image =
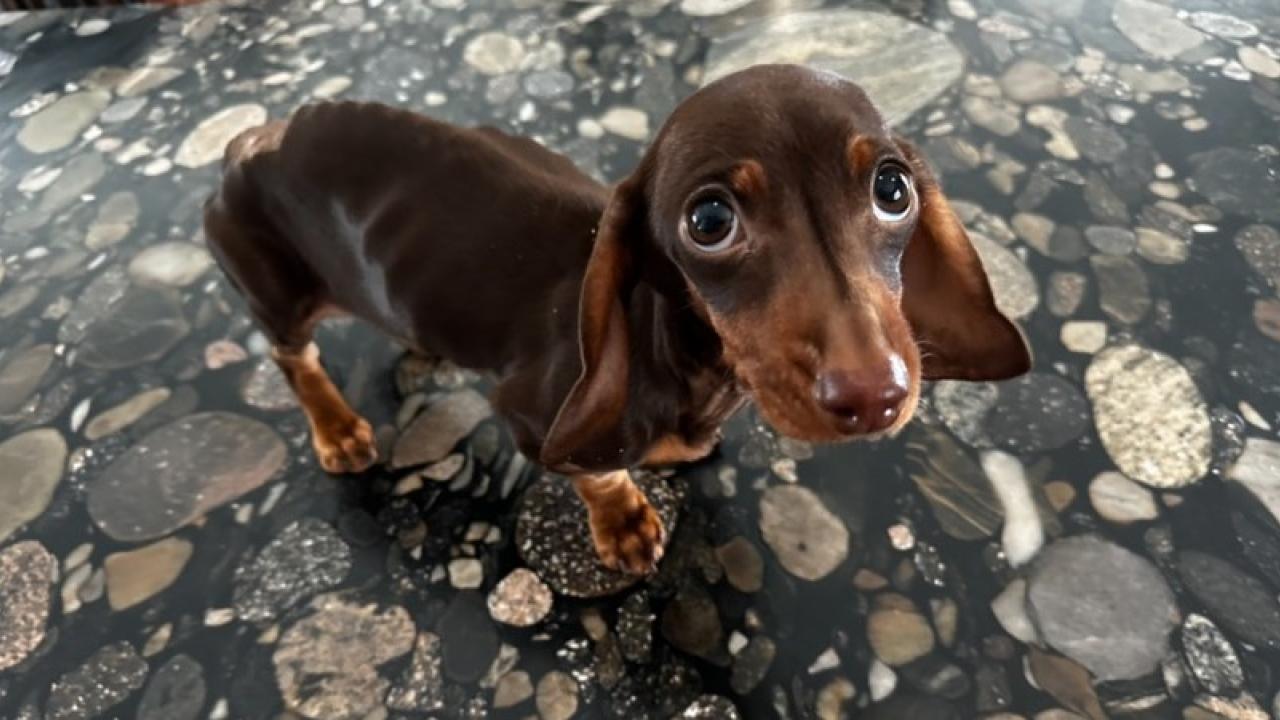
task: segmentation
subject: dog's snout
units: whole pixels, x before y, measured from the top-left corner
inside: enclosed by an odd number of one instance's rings
[[[906,374],[897,369],[904,366],[900,357],[893,355],[882,371],[843,369],[831,369],[819,373],[815,387],[816,400],[823,409],[836,416],[845,431],[856,434],[880,432],[890,427],[898,418],[909,391]]]

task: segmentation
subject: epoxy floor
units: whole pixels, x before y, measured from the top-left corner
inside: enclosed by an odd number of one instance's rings
[[[240,0],[180,8],[0,14],[0,717],[25,719],[520,718],[1267,718],[1280,710],[1280,10],[1266,0],[1016,0],[555,2],[534,0]],[[238,130],[317,98],[375,98],[460,123],[488,123],[540,139],[605,181],[623,177],[676,101],[709,79],[763,61],[811,62],[855,78],[933,163],[982,253],[1002,308],[1024,324],[1038,357],[1035,373],[1001,384],[936,383],[912,427],[893,442],[817,449],[776,437],[750,409],[734,420],[717,457],[644,485],[679,521],[659,576],[638,585],[593,569],[585,536],[560,533],[557,515],[582,512],[562,479],[542,477],[490,415],[478,376],[406,359],[388,342],[359,325],[328,325],[319,339],[340,386],[376,425],[391,463],[358,480],[328,477],[315,467],[304,421],[203,244],[199,208],[217,180],[221,147]]]

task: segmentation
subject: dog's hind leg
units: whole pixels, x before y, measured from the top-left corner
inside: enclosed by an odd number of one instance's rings
[[[372,427],[350,407],[321,364],[319,351],[312,339],[315,323],[334,309],[310,270],[299,260],[286,239],[275,236],[264,223],[246,223],[229,212],[218,196],[206,206],[205,225],[209,247],[228,277],[245,298],[251,314],[272,344],[272,355],[298,399],[310,425],[313,446],[322,469],[332,473],[352,473],[364,471],[378,459]]]

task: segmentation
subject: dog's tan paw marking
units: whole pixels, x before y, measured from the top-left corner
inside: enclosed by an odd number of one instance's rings
[[[378,460],[378,454],[375,437],[371,426],[365,419],[353,415],[349,420],[336,423],[323,429],[318,429],[314,436],[313,444],[321,467],[327,472],[335,474],[354,473],[364,472]]]
[[[593,540],[601,562],[605,567],[638,576],[648,575],[655,572],[664,552],[665,532],[661,518],[640,491],[636,490],[636,497],[622,507],[601,509],[590,516],[590,523]]]

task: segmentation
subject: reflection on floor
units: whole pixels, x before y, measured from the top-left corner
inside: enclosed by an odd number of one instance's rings
[[[11,718],[250,718],[575,717],[664,718],[1269,718],[1280,682],[1280,146],[1280,14],[1271,0],[1182,0],[1180,11],[1149,0],[970,0],[840,3],[817,0],[646,0],[600,3],[541,0],[243,0],[181,8],[0,14],[0,717]],[[898,440],[818,450],[774,436],[750,410],[734,421],[716,458],[646,483],[681,519],[659,576],[637,585],[600,573],[561,513],[582,513],[566,486],[519,456],[480,398],[485,385],[471,373],[409,359],[362,326],[331,325],[320,339],[347,395],[377,424],[385,449],[441,447],[355,481],[327,477],[314,466],[303,421],[236,298],[213,267],[198,222],[225,141],[237,130],[316,98],[376,98],[461,123],[489,123],[538,138],[605,180],[622,176],[679,97],[736,66],[774,60],[814,62],[857,78],[935,164],[981,250],[1005,311],[1021,319],[1038,355],[1034,374],[1002,385],[940,383],[928,389],[922,417]]]

